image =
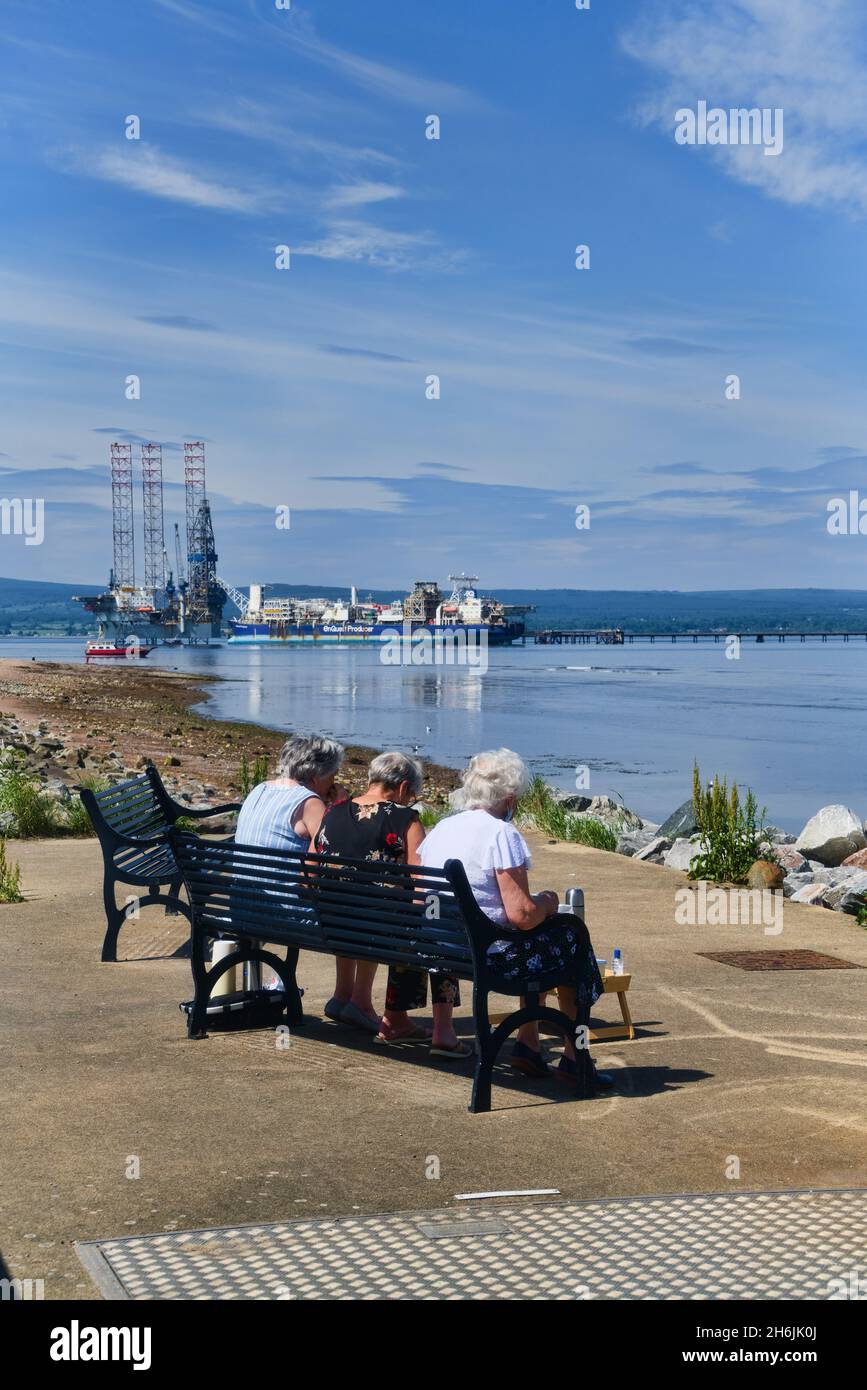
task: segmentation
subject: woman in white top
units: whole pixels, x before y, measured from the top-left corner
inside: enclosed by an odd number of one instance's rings
[[[558,894],[552,890],[530,894],[528,876],[531,858],[528,846],[511,821],[517,801],[529,783],[529,772],[518,755],[507,749],[477,754],[470,762],[456,801],[461,810],[439,822],[421,843],[418,854],[423,865],[441,866],[450,858],[461,860],[478,904],[490,919],[529,933],[545,922],[545,930],[527,937],[526,941],[503,938],[488,948],[488,963],[504,981],[536,975],[542,978],[562,971],[562,983],[557,985],[562,1010],[580,1023],[588,1023],[590,1007],[604,990],[586,924],[572,915],[558,913]],[[526,1074],[541,1077],[551,1075],[540,1049],[538,1023],[527,1023],[518,1030],[510,1066]],[[580,1078],[572,1039],[567,1039],[556,1077],[575,1088]],[[593,1069],[596,1089],[609,1089],[612,1080]]]

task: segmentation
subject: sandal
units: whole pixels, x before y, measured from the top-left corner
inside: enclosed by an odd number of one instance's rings
[[[473,1052],[472,1045],[459,1041],[454,1047],[447,1047],[441,1044],[432,1044],[430,1050],[430,1055],[451,1060],[465,1059],[471,1056]]]
[[[380,1031],[374,1038],[374,1042],[384,1045],[391,1045],[411,1041],[429,1041],[432,1037],[432,1030],[420,1024],[415,1024],[407,1031],[389,1036],[385,1035]]]

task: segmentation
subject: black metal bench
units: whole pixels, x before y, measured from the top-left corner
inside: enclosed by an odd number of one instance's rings
[[[188,1013],[188,1036],[198,1038],[206,1036],[208,1000],[219,977],[240,963],[259,961],[271,967],[283,982],[286,1022],[293,1028],[304,1022],[295,972],[300,949],[447,972],[473,983],[476,1060],[470,1112],[489,1111],[493,1067],[502,1042],[525,1021],[546,1021],[566,1036],[574,1036],[576,1024],[566,1013],[539,1004],[539,992],[556,987],[559,978],[534,978],[532,992],[520,978],[506,984],[488,968],[486,949],[494,940],[512,936],[525,940],[533,936],[493,922],[478,908],[461,862],[452,859],[441,869],[395,865],[201,839],[174,830],[170,838],[192,909],[191,958],[195,994]],[[527,1003],[492,1028],[488,1006],[489,993],[527,995]],[[234,940],[238,948],[208,968],[209,940],[218,937]],[[589,1076],[589,1052],[579,1047],[585,1095]],[[286,959],[267,949],[266,944],[287,947]]]
[[[167,791],[156,768],[148,767],[143,773],[100,792],[83,787],[77,789],[102,848],[104,868],[103,894],[107,925],[101,956],[102,961],[116,961],[118,934],[128,916],[128,908],[118,908],[114,886],[119,883],[148,889],[147,893],[137,897],[137,907],[163,902],[167,911],[191,916],[188,905],[180,896],[182,880],[169,839],[169,832],[180,817],[202,818],[239,810],[240,802],[209,808],[190,808],[175,801]]]

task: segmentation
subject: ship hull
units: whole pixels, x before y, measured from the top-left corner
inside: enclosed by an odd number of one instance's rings
[[[377,644],[403,637],[411,639],[418,634],[427,633],[433,641],[452,642],[465,641],[468,646],[486,645],[491,646],[508,645],[524,636],[524,623],[514,622],[498,625],[437,625],[420,622],[411,624],[311,623],[231,621],[230,645],[298,645]]]

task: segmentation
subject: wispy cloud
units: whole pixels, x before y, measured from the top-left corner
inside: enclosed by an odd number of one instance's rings
[[[334,355],[361,358],[377,361],[404,364],[408,364],[415,360],[396,355],[373,350],[335,345],[325,344],[321,346],[321,351]]]
[[[341,220],[328,223],[326,233],[321,239],[299,246],[296,253],[321,259],[360,262],[391,270],[446,269],[456,268],[464,258],[464,252],[444,250],[432,235],[426,232],[411,232],[393,231],[365,222],[350,220]]]
[[[165,327],[198,332],[214,332],[218,331],[215,325],[204,320],[184,315],[158,315],[148,316],[141,315],[136,316],[138,321],[160,327]]]
[[[263,210],[275,201],[274,191],[242,189],[190,168],[153,146],[133,150],[104,148],[92,151],[74,149],[61,156],[60,161],[67,172],[75,172],[123,186],[146,195],[207,209],[248,214]]]
[[[187,0],[151,0],[155,5],[190,23],[224,37],[234,38],[238,37],[238,27],[232,24],[223,17],[214,14],[210,9],[191,3]]]
[[[783,108],[786,139],[781,157],[768,159],[758,146],[736,145],[683,149],[683,157],[715,159],[730,176],[790,204],[835,206],[867,216],[867,159],[863,139],[867,113],[864,0],[732,0],[724,6],[709,6],[701,0],[689,0],[681,6],[645,6],[641,20],[625,32],[621,40],[627,54],[656,72],[659,83],[640,108],[645,121],[657,123],[673,138],[675,111],[704,99],[714,106]]]
[[[451,109],[479,104],[475,96],[459,86],[427,77],[409,70],[362,57],[327,41],[320,37],[308,15],[292,12],[275,15],[273,9],[267,10],[270,0],[266,0],[263,14],[268,13],[273,33],[313,60],[338,72],[364,89],[399,102],[416,106],[428,104],[435,110],[440,108]]]
[[[674,338],[642,336],[637,336],[628,340],[628,346],[642,353],[662,357],[681,357],[717,353],[719,349]]]
[[[359,207],[369,203],[376,203],[400,198],[404,196],[404,190],[396,186],[374,181],[361,181],[355,183],[339,185],[332,188],[326,196],[325,206],[329,208],[346,208]]]
[[[279,150],[284,161],[291,163],[307,163],[312,159],[327,163],[334,168],[348,169],[367,164],[395,168],[402,162],[395,156],[370,146],[358,146],[308,131],[299,130],[296,124],[287,124],[282,107],[280,119],[275,119],[275,105],[239,97],[234,103],[202,112],[197,110],[194,116],[195,122],[253,141],[272,146]],[[302,103],[309,120],[309,108],[315,104],[308,98]]]

